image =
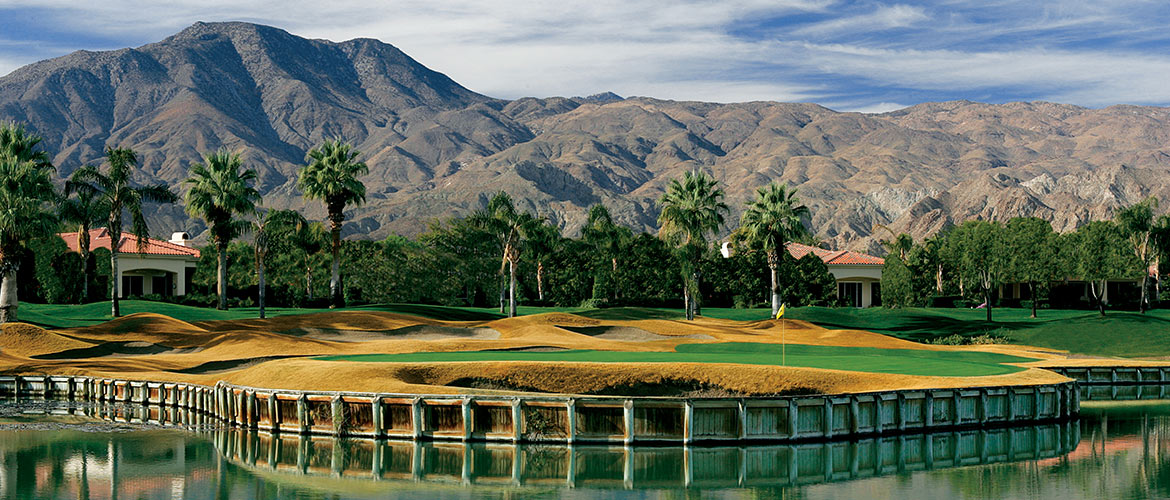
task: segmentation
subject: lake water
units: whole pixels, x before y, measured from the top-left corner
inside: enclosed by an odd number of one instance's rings
[[[0,403],[0,497],[7,499],[344,499],[405,498],[776,498],[795,499],[892,498],[900,500],[951,498],[1000,499],[1138,499],[1170,497],[1170,401],[1086,404],[1079,421],[1019,428],[921,434],[846,442],[734,447],[618,447],[389,442],[283,437],[219,429],[186,412],[61,402]]]

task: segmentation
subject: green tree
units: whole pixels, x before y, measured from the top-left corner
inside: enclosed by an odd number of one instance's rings
[[[191,187],[186,195],[186,212],[192,216],[202,218],[208,226],[212,241],[217,250],[218,261],[217,274],[218,309],[227,310],[227,298],[228,246],[231,241],[250,229],[251,225],[246,220],[236,219],[236,215],[250,215],[256,212],[256,206],[261,197],[259,193],[252,185],[258,176],[253,168],[241,171],[241,160],[239,154],[222,149],[204,156],[204,163],[191,164],[188,179],[184,182]]]
[[[103,219],[107,217],[110,212],[109,207],[105,206],[92,190],[76,190],[78,183],[72,179],[65,183],[65,198],[57,210],[61,222],[72,224],[77,228],[77,237],[80,256],[83,263],[81,272],[83,279],[79,303],[89,300],[89,281],[91,241],[89,232],[91,228],[102,223]]]
[[[1135,265],[1133,256],[1121,231],[1112,221],[1093,221],[1078,229],[1067,242],[1072,253],[1071,261],[1077,275],[1088,282],[1090,298],[1099,311],[1101,316],[1105,316],[1106,300],[1106,288],[1109,280],[1124,277]]]
[[[144,202],[173,203],[178,197],[164,184],[132,186],[131,177],[138,161],[137,153],[130,149],[107,147],[105,153],[106,163],[110,164],[107,173],[102,173],[98,167],[86,166],[79,169],[71,176],[71,191],[80,194],[87,193],[102,206],[109,209],[106,225],[111,238],[110,276],[111,313],[113,317],[120,317],[119,298],[118,265],[124,218],[128,215],[130,219],[130,231],[136,238],[138,250],[144,250],[149,229],[141,209]]]
[[[352,145],[338,140],[327,140],[318,147],[310,150],[306,156],[307,165],[300,170],[298,186],[308,199],[320,200],[325,203],[330,224],[332,261],[330,286],[331,308],[341,306],[343,302],[340,271],[341,231],[345,217],[344,210],[348,205],[359,205],[365,202],[366,194],[365,186],[358,178],[368,173],[369,169],[365,163],[357,161],[360,152],[353,149]]]
[[[58,196],[50,178],[55,168],[49,163],[47,152],[37,149],[41,138],[25,133],[23,126],[9,123],[0,125],[0,323],[16,321],[19,304],[18,287],[19,262],[16,256],[32,238],[53,234],[56,228],[56,218],[47,205],[57,200]]]
[[[809,216],[809,209],[800,202],[796,195],[796,189],[788,189],[787,185],[774,183],[758,189],[756,196],[742,216],[741,225],[747,240],[764,251],[771,276],[772,317],[777,314],[782,302],[779,270],[783,254],[787,252],[787,244],[808,231],[801,220]]]
[[[501,272],[507,266],[508,276],[508,284],[506,288],[508,317],[516,316],[516,267],[520,259],[525,241],[529,235],[535,232],[542,221],[528,213],[517,211],[510,196],[502,191],[492,197],[485,208],[474,213],[470,218],[472,224],[494,236],[502,253]],[[501,298],[501,313],[504,312],[505,305],[502,293]]]
[[[305,299],[311,303],[314,299],[314,293],[313,272],[315,268],[314,258],[329,244],[329,234],[321,223],[305,221],[296,225],[294,229],[288,236],[288,244],[297,256],[304,274]]]
[[[964,282],[977,286],[983,299],[988,322],[992,321],[992,292],[1003,283],[1006,274],[1008,262],[1003,226],[996,222],[974,220],[965,222],[953,230],[949,236],[954,249],[953,255],[957,255],[957,268]]]
[[[914,305],[913,301],[914,293],[912,272],[906,263],[895,253],[891,252],[885,259],[881,276],[881,299],[884,306],[892,308],[908,307]]]
[[[728,208],[723,201],[724,191],[718,187],[716,179],[703,173],[686,172],[682,179],[673,179],[658,202],[661,210],[658,220],[660,227],[660,236],[677,249],[683,263],[684,289],[684,303],[687,320],[693,320],[700,308],[698,303],[701,277],[699,262],[708,245],[707,235],[715,233],[722,225]]]
[[[596,272],[593,287],[593,298],[601,299],[611,295],[616,302],[618,289],[616,281],[618,272],[618,260],[623,248],[632,238],[632,231],[628,228],[615,224],[608,209],[603,204],[595,204],[589,210],[586,223],[582,230],[582,241],[593,247],[593,255],[599,260],[604,261],[606,265],[596,266]],[[608,274],[601,269],[609,268]]]
[[[283,251],[289,247],[290,236],[296,232],[297,228],[308,223],[300,213],[290,210],[268,210],[258,216],[256,220],[252,222],[251,230],[254,236],[253,243],[257,274],[259,318],[264,319],[266,314],[266,284],[265,271],[269,261],[269,254],[274,251]]]
[[[1046,286],[1048,282],[1059,277],[1059,268],[1057,267],[1055,234],[1049,221],[1033,217],[1023,218],[1012,218],[1005,226],[1008,273],[1009,281],[1027,283],[1032,297],[1031,317],[1036,318],[1041,286]]]
[[[497,246],[495,236],[480,228],[470,218],[450,218],[430,223],[428,231],[419,236],[419,240],[427,247],[430,272],[433,279],[460,290],[467,305],[486,306],[488,296],[498,294],[501,290],[498,278],[500,265],[498,258],[500,250]]]
[[[82,274],[82,260],[78,253],[70,251],[65,241],[54,233],[30,241],[27,248],[32,255],[33,266],[37,288],[35,295],[45,302],[55,304],[76,303],[80,297],[84,283],[76,278]]]
[[[1116,218],[1118,228],[1128,241],[1136,259],[1145,271],[1142,273],[1139,306],[1140,312],[1144,314],[1149,306],[1148,290],[1149,286],[1149,274],[1148,270],[1155,262],[1157,255],[1157,225],[1153,212],[1157,205],[1157,198],[1149,197],[1141,202],[1118,211]]]

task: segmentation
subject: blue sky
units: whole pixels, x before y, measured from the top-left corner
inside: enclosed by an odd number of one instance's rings
[[[80,5],[73,0],[0,0],[0,75],[28,63],[81,49],[99,50],[138,46],[162,39],[197,21],[241,20],[273,25],[302,36],[338,40],[369,36],[396,45],[422,63],[479,92],[499,97],[585,95],[606,91],[671,99],[727,102],[761,100],[815,102],[838,110],[885,111],[923,102],[962,99],[989,102],[1044,100],[1096,107],[1120,104],[1170,105],[1170,3],[1153,1],[919,1],[771,0],[678,1],[648,0],[539,1],[495,0],[484,2],[433,0],[414,2],[177,0],[171,2],[111,0]]]

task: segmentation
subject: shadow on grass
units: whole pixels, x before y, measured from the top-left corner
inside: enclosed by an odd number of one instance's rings
[[[682,318],[681,314],[677,311],[657,309],[629,307],[600,309],[577,312],[575,314],[593,319],[606,320],[635,320],[658,319],[672,320]]]
[[[478,311],[446,306],[409,304],[375,304],[342,309],[349,311],[372,311],[387,312],[411,315],[440,320],[461,321],[485,321],[499,319],[505,317],[497,313]],[[329,310],[321,310],[325,312]]]

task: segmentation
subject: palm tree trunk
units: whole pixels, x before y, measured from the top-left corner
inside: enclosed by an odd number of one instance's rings
[[[226,298],[227,292],[227,246],[226,242],[217,242],[217,282],[218,302],[217,309],[222,310],[227,310],[227,302]]]
[[[943,292],[943,268],[940,262],[936,267],[936,289],[937,293],[942,294]]]
[[[310,260],[307,256],[305,262],[305,266],[306,296],[307,300],[311,302],[313,300],[312,283],[312,268]]]
[[[1147,306],[1148,296],[1148,282],[1149,274],[1148,269],[1143,270],[1143,277],[1141,283],[1141,289],[1139,305],[1139,310],[1144,315],[1148,308]]]
[[[617,270],[618,270],[616,257],[611,257],[612,265],[611,281],[610,285],[613,290],[613,296],[616,306],[616,303],[619,297],[619,293],[617,283]]]
[[[1097,283],[1096,280],[1090,280],[1090,291],[1093,299],[1096,303],[1099,311],[1100,316],[1105,317],[1105,306],[1103,300],[1103,291],[1098,291]],[[1103,280],[1101,289],[1105,286]]]
[[[772,265],[770,267],[771,281],[771,292],[772,308],[771,317],[775,318],[779,311],[781,303],[781,296],[779,284],[779,271],[778,266]]]
[[[116,225],[112,224],[110,232],[111,238],[111,273],[110,277],[111,289],[111,315],[115,318],[120,317],[120,280],[118,263],[118,259],[121,236],[120,227],[112,227]]]
[[[258,259],[258,296],[259,316],[260,320],[265,318],[265,303],[266,291],[265,270],[265,266],[262,259]]]
[[[992,308],[991,291],[991,287],[985,285],[984,290],[986,317],[986,321],[991,323],[992,319]]]
[[[338,222],[333,222],[331,230],[332,236],[332,262],[330,288],[331,298],[330,308],[338,307],[342,305],[342,295],[340,279],[340,237],[341,227]],[[336,221],[334,217],[330,219]]]
[[[88,262],[90,241],[88,231],[88,224],[81,224],[79,228],[78,239],[78,244],[81,257],[83,263],[82,270],[82,291],[78,303],[83,304],[87,302],[89,297],[88,286],[89,273]]]
[[[700,282],[701,276],[699,272],[695,270],[694,275],[694,289],[692,292],[692,315],[691,319],[693,320],[694,316],[701,315],[701,284]]]
[[[691,312],[690,297],[689,284],[684,282],[684,316],[687,320],[691,320]]]
[[[543,282],[543,272],[544,268],[542,262],[538,260],[536,274],[538,290],[538,299],[542,302],[544,301]]]
[[[13,263],[7,263],[4,259],[4,253],[0,251],[0,272],[2,272],[2,276],[0,276],[0,324],[17,321],[18,298],[17,293],[17,266]]]
[[[511,260],[509,260],[509,273],[510,277],[509,286],[509,317],[515,317],[517,305],[516,296],[516,288],[517,280],[516,282],[515,263]]]
[[[500,314],[506,314],[507,310],[507,279],[501,271],[500,275],[501,279],[500,283],[499,310]]]

